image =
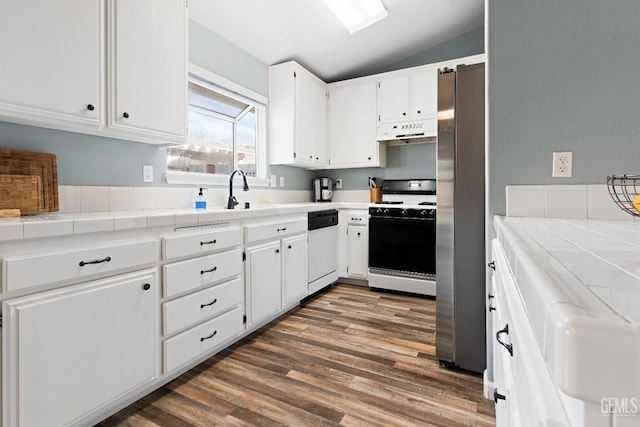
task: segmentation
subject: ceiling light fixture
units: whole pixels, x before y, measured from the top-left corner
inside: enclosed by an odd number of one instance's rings
[[[381,0],[324,0],[326,5],[351,34],[361,30],[368,26],[373,24],[386,17],[388,13],[384,7]]]

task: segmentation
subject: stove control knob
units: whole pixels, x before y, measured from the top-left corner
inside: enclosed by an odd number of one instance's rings
[[[406,209],[402,209],[401,214],[402,212],[402,216],[407,216],[408,214],[408,210]]]
[[[382,213],[388,214],[390,212],[389,209],[386,208],[382,210],[384,212]]]
[[[431,216],[430,211],[428,210],[421,210],[421,216]]]

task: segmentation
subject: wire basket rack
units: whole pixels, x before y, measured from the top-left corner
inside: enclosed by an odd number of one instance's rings
[[[640,175],[623,175],[619,176],[613,175],[611,176],[607,176],[607,185],[609,193],[615,204],[624,211],[634,216],[640,216],[640,211],[634,207],[634,200],[640,193]],[[638,207],[640,210],[640,205]]]

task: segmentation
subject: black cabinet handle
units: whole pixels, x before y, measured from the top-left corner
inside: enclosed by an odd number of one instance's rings
[[[79,262],[79,266],[82,267],[86,265],[93,264],[98,264],[111,261],[111,257],[109,256],[99,260],[90,261],[84,262],[86,261],[81,261]]]
[[[288,245],[288,249],[292,249],[292,246],[290,245]]]
[[[489,306],[489,311],[491,312],[496,310],[496,308],[492,306]]]
[[[316,157],[316,160],[319,160],[319,157]]]
[[[202,275],[206,273],[208,273],[213,272],[217,270],[217,267],[213,267],[213,268],[206,270],[201,270],[200,273]]]
[[[405,116],[408,114],[405,112],[402,113],[404,117]]]
[[[286,231],[287,228],[285,227],[283,228],[279,228],[278,227],[277,232],[283,231]]]
[[[371,157],[368,157],[369,162],[371,159]]]
[[[421,114],[421,110],[417,110],[417,114]]]
[[[513,345],[510,343],[506,343],[502,340],[500,336],[503,334],[509,335],[509,331],[508,324],[506,324],[504,328],[497,332],[496,333],[496,338],[497,342],[507,349],[511,357],[512,355],[513,357]]]
[[[487,266],[495,271],[495,261],[492,261],[488,263]]]
[[[130,116],[128,112],[124,112],[122,116],[125,118],[125,119],[130,117]]]
[[[280,250],[278,249],[276,249],[275,253],[280,253]]]
[[[357,236],[360,237],[361,235],[360,231],[359,233],[358,231]]]
[[[145,290],[146,291],[150,289],[151,287],[152,286],[148,283],[146,283],[142,286],[143,290]]]
[[[87,110],[92,111],[96,110],[95,109],[94,105],[92,104],[88,104],[87,106]]]
[[[215,240],[207,241],[202,241],[200,242],[200,246],[212,244],[216,244],[217,242],[217,240],[213,239]]]
[[[506,396],[499,393],[498,393],[497,389],[494,389],[494,401],[497,405],[498,400],[506,400]]]
[[[206,337],[201,337],[200,341],[202,342],[209,339],[213,338],[217,333],[217,330],[215,331],[210,335]]]
[[[210,306],[216,303],[217,301],[217,299],[215,299],[209,303],[205,304],[201,304],[200,307],[201,309],[205,307]]]
[[[308,157],[311,159],[313,159],[313,156],[311,155]]]
[[[494,295],[490,294],[488,294],[488,300],[490,300],[494,298]]]

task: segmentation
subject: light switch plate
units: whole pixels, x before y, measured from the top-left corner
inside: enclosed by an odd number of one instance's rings
[[[280,187],[284,187],[285,178],[286,177],[282,176],[280,178]]]
[[[277,176],[275,175],[271,175],[270,181],[271,179],[270,186],[274,188],[277,187]]]

